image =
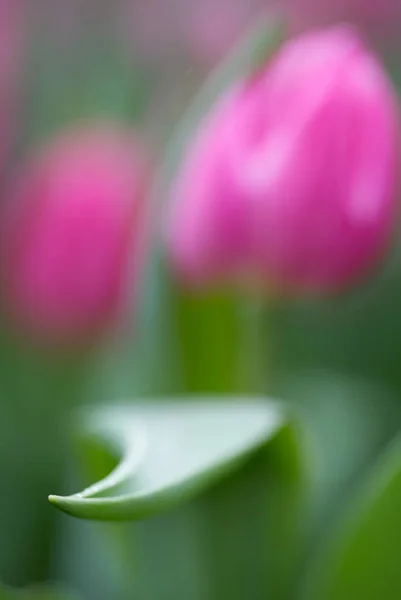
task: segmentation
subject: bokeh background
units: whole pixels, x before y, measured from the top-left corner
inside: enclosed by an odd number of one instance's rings
[[[398,238],[380,268],[368,279],[341,297],[307,300],[245,297],[223,292],[195,295],[186,292],[167,265],[160,242],[153,233],[141,249],[140,277],[132,266],[132,293],[119,314],[118,324],[90,343],[85,338],[74,344],[52,343],[37,331],[28,333],[11,308],[6,278],[2,278],[0,349],[0,582],[18,588],[53,581],[57,588],[87,599],[181,598],[163,587],[168,580],[168,568],[149,540],[157,540],[157,522],[147,538],[155,570],[149,596],[130,593],[137,551],[131,541],[138,531],[130,524],[96,524],[70,519],[47,504],[48,493],[69,494],[89,484],[74,455],[70,424],[79,406],[109,404],[121,399],[195,393],[266,393],[284,398],[296,411],[318,459],[308,467],[314,486],[315,519],[310,534],[311,548],[346,495],[357,485],[381,450],[401,427],[401,318],[401,264]],[[176,125],[212,71],[261,16],[284,20],[289,33],[346,19],[360,27],[370,44],[377,49],[396,83],[401,81],[401,6],[399,2],[304,0],[202,0],[0,0],[0,188],[2,205],[9,205],[30,161],[59,136],[104,121],[134,134],[146,164],[142,202],[149,203],[148,220],[140,224],[144,231],[159,229],[159,213],[168,200],[168,190],[159,188],[155,203],[155,179]],[[161,537],[185,535],[186,525],[173,520]],[[5,254],[0,261],[4,273],[13,269],[13,254]],[[173,565],[182,560],[178,542],[168,564]],[[197,557],[182,567],[189,573]],[[138,225],[129,222],[133,236]],[[146,568],[151,581],[151,559]],[[104,469],[110,466],[110,458],[104,459]]]

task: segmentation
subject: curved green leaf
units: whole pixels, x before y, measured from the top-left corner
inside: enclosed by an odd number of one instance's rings
[[[83,431],[97,442],[109,449],[110,453],[121,457],[118,465],[106,478],[77,494],[68,497],[50,496],[49,500],[59,508],[77,517],[112,520],[139,519],[150,514],[160,512],[200,493],[223,476],[239,467],[250,454],[273,438],[284,425],[286,420],[279,404],[260,400],[245,400],[241,402],[216,401],[168,402],[149,402],[139,405],[104,408],[81,416]]]
[[[401,553],[401,438],[398,438],[381,459],[362,493],[360,492],[354,503],[332,536],[328,545],[320,556],[307,582],[306,591],[302,597],[306,600],[353,600],[360,598],[364,600],[377,600],[381,598],[388,600],[398,600],[401,596],[401,574],[399,557]]]
[[[154,600],[162,596],[164,600],[218,600],[222,598],[264,600],[268,597],[285,600],[294,587],[294,576],[298,566],[303,533],[305,489],[304,464],[296,425],[287,416],[281,403],[262,399],[203,399],[194,397],[180,401],[162,400],[144,405],[99,409],[80,416],[81,440],[85,442],[84,457],[93,475],[102,476],[114,461],[115,469],[104,479],[75,496],[50,498],[57,506],[75,516],[96,519],[139,519],[152,516],[132,525],[126,523],[117,535],[124,550],[121,560],[129,565],[127,585],[133,596]]]

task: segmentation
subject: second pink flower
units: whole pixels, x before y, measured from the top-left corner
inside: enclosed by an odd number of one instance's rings
[[[338,27],[302,36],[286,43],[271,63],[247,81],[240,83],[228,92],[201,123],[194,139],[189,143],[184,161],[173,188],[168,224],[169,249],[175,267],[188,282],[198,286],[219,279],[227,280],[256,278],[264,284],[287,289],[318,291],[337,289],[364,273],[378,258],[387,244],[396,214],[396,188],[398,157],[398,106],[391,84],[376,58],[368,51],[352,28]]]

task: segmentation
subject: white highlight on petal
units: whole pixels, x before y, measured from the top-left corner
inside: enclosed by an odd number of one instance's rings
[[[293,144],[288,135],[281,133],[269,137],[266,144],[258,148],[256,152],[253,152],[252,157],[241,174],[241,179],[244,185],[249,189],[256,192],[263,190],[275,184],[276,181],[280,179],[284,171],[287,167]]]

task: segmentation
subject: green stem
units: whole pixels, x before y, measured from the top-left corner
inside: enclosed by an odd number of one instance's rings
[[[241,331],[241,315],[237,299],[227,293],[199,294],[192,294],[182,290],[176,290],[176,323],[180,345],[183,380],[183,391],[191,393],[237,393],[243,391],[243,375],[240,365]]]

